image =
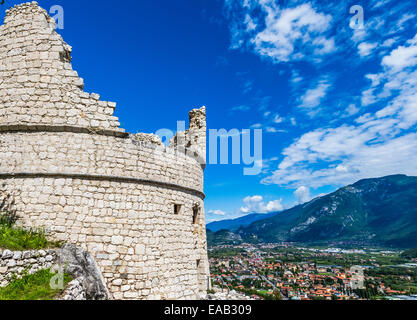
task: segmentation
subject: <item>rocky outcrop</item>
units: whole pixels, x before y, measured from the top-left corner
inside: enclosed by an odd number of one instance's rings
[[[70,244],[65,244],[57,253],[57,264],[62,265],[64,268],[65,272],[72,276],[79,284],[71,283],[76,286],[80,284],[85,294],[86,300],[105,300],[109,299],[109,293],[105,285],[104,279],[96,262],[90,253]]]
[[[60,300],[105,300],[110,299],[110,295],[105,285],[104,279],[96,262],[90,253],[74,245],[66,244],[62,248],[56,249],[40,250],[20,251],[0,250],[0,287],[4,287],[8,285],[13,276],[19,277],[25,274],[32,274],[38,271],[49,269],[53,272],[61,270],[76,280],[71,281],[61,296]]]
[[[74,280],[69,283],[66,289],[59,300],[67,300],[65,301],[71,300],[75,300],[79,301],[83,300],[87,300],[87,299],[83,284],[84,280],[83,278],[79,278]]]

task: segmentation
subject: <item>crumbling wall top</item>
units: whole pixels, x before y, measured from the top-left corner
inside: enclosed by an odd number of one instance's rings
[[[44,9],[40,8],[36,2],[31,2],[18,5],[8,10],[4,23],[0,28],[0,130],[11,130],[17,128],[60,127],[65,126],[67,131],[70,127],[81,128],[86,128],[96,131],[102,130],[120,132],[124,132],[117,118],[113,116],[115,103],[101,101],[99,95],[83,92],[84,82],[72,68],[70,61],[72,49],[55,30],[55,22]]]
[[[36,1],[31,1],[33,2],[28,2],[20,4],[18,4],[11,8],[6,10],[6,18],[10,18],[10,16],[21,14],[30,14],[39,13],[44,14],[47,18],[49,17],[45,9],[41,8]]]
[[[206,127],[206,108],[204,105],[202,108],[198,109],[194,109],[189,112],[190,125],[190,129],[194,129],[194,128],[198,129],[202,129]]]
[[[182,150],[186,154],[196,159],[202,166],[204,168],[206,164],[206,134],[207,129],[206,124],[206,107],[204,106],[199,109],[194,109],[189,112],[189,129],[184,132],[178,132],[170,142],[170,147]]]
[[[35,2],[29,2],[14,6],[8,10],[4,23],[0,28],[0,131],[64,131],[96,133],[102,133],[127,137],[125,130],[120,127],[120,122],[114,114],[116,103],[100,100],[99,94],[83,92],[84,82],[72,68],[71,61],[71,55],[72,49],[55,30],[55,20]],[[191,110],[189,114],[190,122],[189,128],[186,132],[179,133],[178,136],[185,135],[184,139],[178,139],[175,146],[193,152],[187,153],[193,157],[197,154],[205,159],[206,129],[206,108]],[[149,134],[140,133],[132,136],[134,141],[159,146],[163,146],[160,138]]]

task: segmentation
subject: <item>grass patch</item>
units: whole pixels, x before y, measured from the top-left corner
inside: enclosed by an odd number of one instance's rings
[[[33,250],[37,250],[56,247],[60,247],[62,243],[56,242],[50,242],[43,231],[24,230],[23,228],[14,227],[12,223],[1,217],[0,218],[0,248],[4,249],[8,249],[14,251]]]
[[[333,277],[336,275],[332,273],[323,272],[325,273],[318,273],[318,275],[322,276]]]
[[[20,279],[14,277],[8,286],[0,289],[0,300],[52,300],[58,295],[62,294],[63,290],[52,289],[50,285],[50,280],[57,274],[53,274],[48,270],[42,270],[30,275],[25,275]],[[64,277],[64,288],[72,280],[69,275],[65,274]]]

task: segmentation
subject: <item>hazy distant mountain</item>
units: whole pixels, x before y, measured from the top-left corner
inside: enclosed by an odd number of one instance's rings
[[[213,232],[209,230],[207,230],[207,240],[210,246],[211,245],[234,245],[238,244],[242,242],[242,238],[237,234],[227,230],[221,230],[217,232]]]
[[[417,257],[417,248],[412,248],[414,249],[410,249],[405,251],[400,255],[403,257],[409,259],[416,259]]]
[[[362,180],[352,185],[342,188],[331,194],[313,200],[307,203],[282,212],[269,218],[257,221],[246,227],[241,228],[237,233],[246,241],[276,242],[285,241],[310,243],[320,241],[359,241],[373,244],[391,246],[402,248],[410,248],[417,247],[417,177],[410,177],[403,175],[396,175],[382,178]]]
[[[265,219],[273,216],[277,214],[277,212],[273,212],[275,213],[263,214],[251,214],[235,219],[224,220],[210,223],[207,225],[207,229],[212,230],[210,231],[216,232],[222,230],[224,230],[237,231],[239,228],[249,226],[250,224],[259,220]]]

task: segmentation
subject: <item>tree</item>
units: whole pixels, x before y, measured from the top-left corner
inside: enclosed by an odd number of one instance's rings
[[[283,300],[282,294],[281,294],[280,290],[276,289],[273,292],[273,299],[276,300]]]
[[[415,249],[411,249],[403,252],[401,255],[402,258],[409,259],[417,258],[417,248],[413,248]]]

